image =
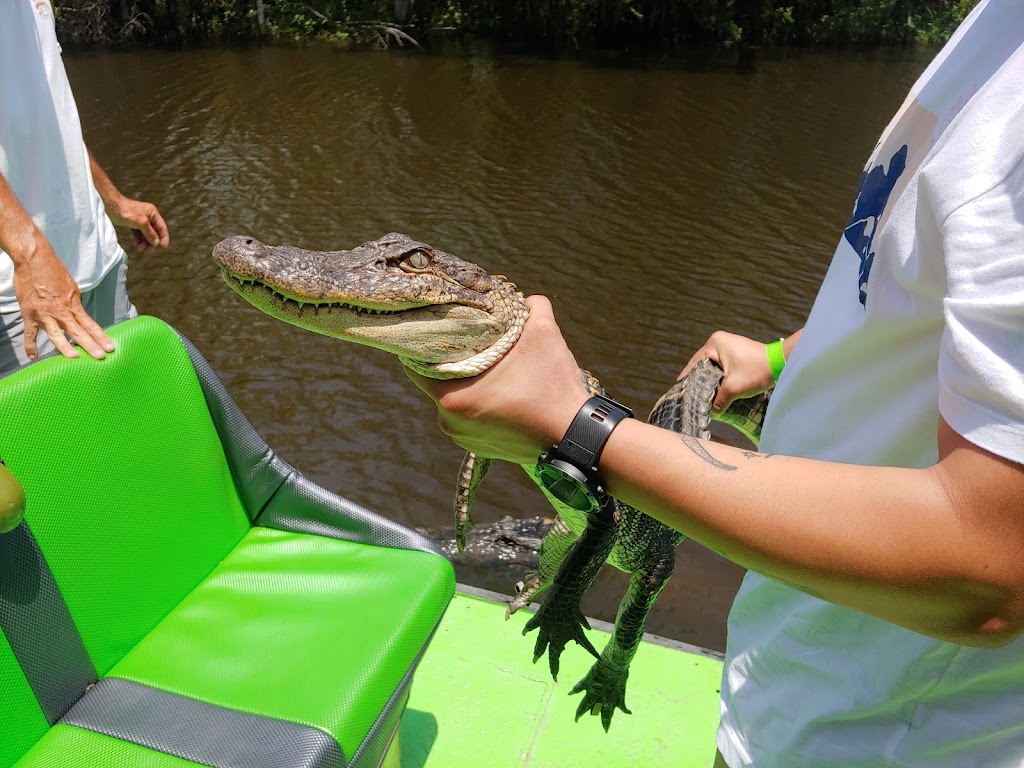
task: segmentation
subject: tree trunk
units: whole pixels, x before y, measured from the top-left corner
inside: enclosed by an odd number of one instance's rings
[[[256,0],[257,18],[260,34],[263,38],[267,36],[267,32],[264,3],[264,0]]]

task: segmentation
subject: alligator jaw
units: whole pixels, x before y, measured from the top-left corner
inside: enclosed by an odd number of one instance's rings
[[[497,319],[481,310],[461,305],[435,305],[390,311],[364,308],[342,303],[311,303],[290,298],[257,281],[243,281],[222,269],[222,277],[228,285],[251,304],[265,313],[287,323],[331,337],[359,343],[422,362],[435,364],[459,361],[488,348],[503,335],[505,328]]]
[[[227,285],[263,312],[288,323],[322,334],[378,348],[398,355],[405,364],[425,375],[440,378],[476,375],[497,360],[517,340],[526,316],[525,304],[513,285],[467,262],[402,235],[391,234],[348,251],[316,252],[286,246],[272,247],[248,237],[230,237],[214,247],[213,256]]]

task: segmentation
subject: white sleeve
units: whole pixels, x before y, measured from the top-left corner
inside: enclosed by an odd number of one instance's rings
[[[1024,147],[1011,139],[1010,146],[988,147],[988,152],[1016,151],[1016,159],[1003,157],[1003,167],[1010,170],[996,185],[952,211],[941,225],[942,244],[947,272],[947,291],[944,303],[945,327],[941,343],[938,366],[940,412],[949,425],[964,438],[990,452],[1019,463],[1024,463]],[[1017,113],[1011,121],[1013,132],[1024,137],[1024,113]]]

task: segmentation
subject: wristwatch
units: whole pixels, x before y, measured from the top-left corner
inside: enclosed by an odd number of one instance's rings
[[[608,497],[601,483],[598,462],[602,451],[611,433],[623,419],[635,416],[631,409],[607,397],[597,395],[592,397],[580,408],[561,441],[539,457],[534,472],[539,482],[550,494],[570,507],[589,514],[599,511]]]

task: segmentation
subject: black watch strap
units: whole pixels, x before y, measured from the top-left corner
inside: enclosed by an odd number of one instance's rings
[[[596,468],[601,453],[613,430],[623,419],[633,417],[634,413],[631,409],[608,398],[598,395],[592,397],[580,408],[559,444],[555,447],[555,451],[571,463],[588,474],[590,468]]]

